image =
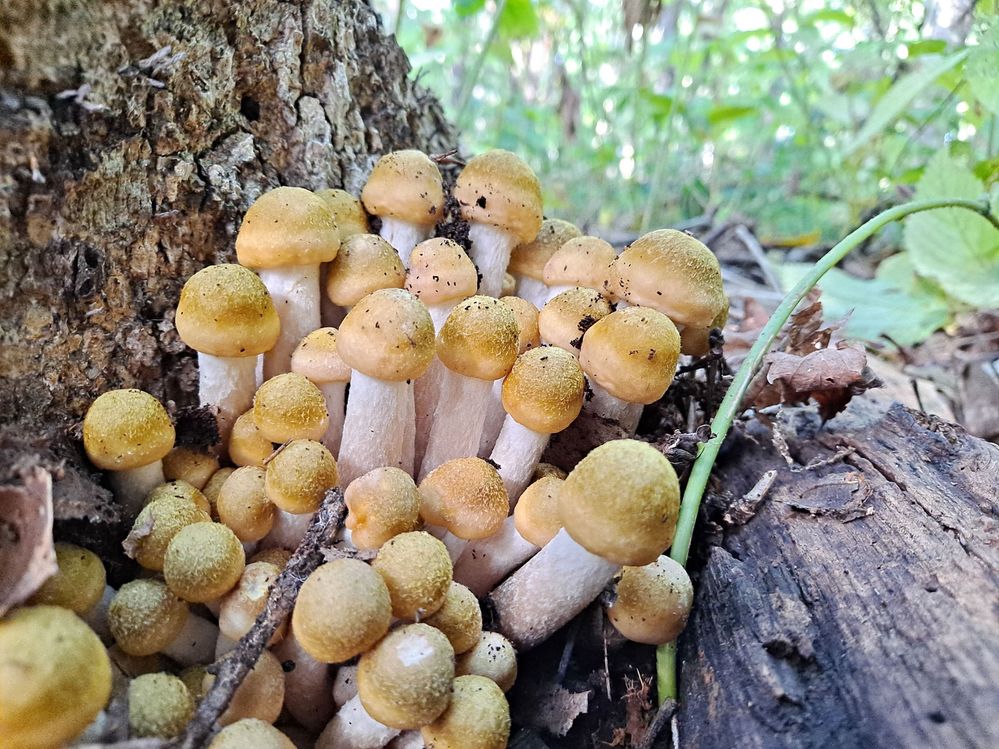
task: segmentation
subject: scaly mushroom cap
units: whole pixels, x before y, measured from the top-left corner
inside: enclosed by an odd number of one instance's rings
[[[220,464],[216,456],[190,448],[176,445],[163,459],[163,469],[165,478],[169,481],[182,480],[201,491],[213,474],[219,470]]]
[[[560,515],[565,529],[574,540],[589,551],[615,564],[637,566],[651,563],[670,545],[675,531],[680,499],[679,485],[674,469],[663,454],[648,444],[634,440],[615,440],[598,446],[579,462],[563,483],[558,499]]]
[[[343,383],[350,381],[351,368],[342,360],[337,347],[338,330],[332,327],[325,327],[312,332],[299,343],[291,358],[291,371],[304,376],[311,381],[319,385],[338,382]]]
[[[103,470],[121,471],[140,467],[161,459],[173,448],[175,437],[174,427],[164,407],[152,395],[136,389],[124,389],[105,392],[92,402],[83,422],[83,443],[88,457],[95,466]]]
[[[615,599],[606,611],[615,628],[627,639],[646,644],[659,645],[672,641],[682,632],[692,607],[693,599],[692,583],[685,569],[679,563],[664,554],[651,564],[640,567],[624,567],[614,587]]]
[[[114,596],[108,608],[108,626],[119,648],[129,656],[146,656],[160,652],[174,640],[183,628],[188,616],[188,605],[181,600],[161,581],[149,578],[134,580],[123,585]]]
[[[263,650],[255,665],[241,682],[227,708],[219,719],[220,725],[226,726],[248,718],[257,719],[272,724],[278,719],[284,702],[285,686],[285,677],[280,661],[268,650]],[[214,682],[215,676],[207,673],[204,678],[204,688],[206,692]],[[236,657],[234,652],[230,652],[222,658]]]
[[[627,307],[611,314],[592,325],[584,335],[580,355],[580,364],[589,376],[612,395],[630,403],[650,404],[660,399],[672,383],[680,353],[680,336],[673,322],[665,315],[653,309],[641,307]]]
[[[705,245],[686,233],[670,229],[663,229],[646,234],[627,247],[612,265],[612,290],[618,298],[623,299],[635,306],[652,307],[667,315],[679,326],[708,327],[728,305],[723,289],[720,267],[716,257]]]
[[[409,474],[395,467],[380,467],[369,472],[351,482],[344,493],[345,502],[349,512],[344,525],[351,531],[351,541],[358,549],[376,549],[398,534],[413,531],[419,527],[420,495],[414,482]]]
[[[544,462],[540,462],[537,466],[532,476],[532,481],[536,481],[542,478],[551,477],[559,478],[564,480],[567,476],[567,472],[552,464]]]
[[[245,565],[245,554],[240,541],[230,528],[219,523],[204,522],[187,526],[179,531],[170,542],[164,559],[163,572],[167,585],[179,597],[192,602],[207,602],[223,596],[237,584]]]
[[[151,737],[174,738],[182,732],[193,714],[195,706],[192,696],[183,681],[177,677],[166,673],[151,673],[138,676],[128,684],[128,712],[129,732],[132,737]]]
[[[457,657],[456,664],[456,674],[460,676],[469,675],[478,675],[491,679],[505,692],[511,689],[516,680],[518,669],[516,650],[508,639],[498,632],[484,631],[480,635],[479,640],[473,648]]]
[[[84,729],[104,707],[111,693],[111,666],[106,650],[95,633],[70,610],[54,606],[29,606],[17,610],[0,620],[0,745],[14,749],[53,749],[64,746]]]
[[[543,280],[547,286],[561,285],[576,286],[602,291],[608,283],[610,266],[617,256],[612,246],[602,239],[591,236],[582,236],[568,240],[550,257],[543,269]]]
[[[253,419],[261,434],[271,442],[280,443],[297,439],[321,439],[328,428],[329,418],[324,398],[317,386],[301,375],[289,372],[278,375],[263,383],[255,394],[253,402]]]
[[[263,466],[274,450],[274,444],[262,434],[255,420],[253,408],[237,418],[231,431],[228,448],[230,459],[238,466]]]
[[[390,217],[421,226],[433,226],[443,217],[444,198],[441,175],[437,165],[425,154],[417,150],[407,150],[389,152],[381,157],[375,165],[362,191],[361,199],[368,214]]]
[[[425,624],[411,624],[399,628],[390,633],[360,659],[357,678],[360,701],[367,713],[377,721],[387,726],[403,730],[419,728],[436,719],[447,708],[454,678],[454,652],[445,634]]]
[[[274,268],[288,266],[315,265],[334,260],[340,247],[340,237],[333,214],[324,199],[303,188],[282,186],[261,195],[250,207],[244,217],[235,242],[237,258],[241,265],[251,268]]]
[[[369,233],[370,229],[367,215],[360,200],[344,190],[338,189],[318,190],[315,194],[323,200],[333,215],[338,231],[341,243],[346,242],[351,237],[357,234]]]
[[[509,705],[502,690],[495,682],[482,676],[468,675],[455,678],[452,689],[452,695],[447,708],[435,721],[421,728],[421,733],[427,745],[436,749],[505,749],[509,738],[511,723]]]
[[[231,528],[241,542],[259,541],[267,535],[273,526],[276,508],[267,495],[265,483],[265,470],[256,466],[244,466],[232,473],[219,492],[216,508],[220,522]]]
[[[540,333],[538,325],[539,312],[536,306],[531,302],[516,296],[504,296],[499,300],[507,305],[514,313],[518,329],[518,355],[530,349],[541,345]]]
[[[542,200],[540,184],[533,170],[519,157],[509,151],[494,149],[473,157],[458,176],[453,193],[461,208],[462,217],[466,220],[491,225],[516,236],[518,243],[530,242],[537,235],[542,223]]]
[[[78,614],[83,615],[92,609],[103,596],[106,580],[106,573],[104,565],[98,556],[87,549],[69,543],[55,542],[56,562],[59,570],[46,580],[30,599],[30,604],[58,606],[69,609]]]
[[[292,556],[292,550],[279,547],[272,547],[259,551],[250,558],[249,563],[262,562],[267,562],[274,565],[280,569],[283,570]]]
[[[318,509],[327,491],[338,484],[339,476],[336,460],[325,446],[313,440],[294,440],[280,449],[268,463],[266,470],[266,496],[283,511],[295,514],[311,513]]]
[[[259,561],[247,564],[236,587],[223,598],[220,605],[218,621],[221,633],[230,639],[237,640],[249,631],[259,614],[264,611],[271,588],[281,573],[281,569],[272,563]],[[275,634],[276,640],[280,640],[284,633],[284,622]]]
[[[606,298],[596,291],[588,288],[576,287],[559,294],[546,303],[539,314],[538,325],[541,337],[548,343],[578,355],[584,335],[588,328],[611,313],[612,308]]]
[[[150,502],[140,511],[129,534],[123,544],[128,555],[136,560],[142,566],[153,571],[162,571],[167,548],[174,536],[183,528],[194,523],[211,522],[210,514],[183,497],[165,496]]]
[[[259,355],[271,349],[279,337],[280,321],[274,304],[263,282],[253,270],[232,263],[205,267],[189,278],[182,289],[174,320],[177,332],[185,344],[202,353],[223,357],[246,357]]]
[[[353,369],[376,379],[399,382],[418,378],[426,371],[435,354],[434,325],[427,309],[415,296],[402,289],[384,289],[372,293],[353,306],[341,324],[337,345],[343,360]]]
[[[208,500],[211,507],[211,514],[213,519],[217,519],[217,515],[216,506],[219,494],[224,483],[235,470],[233,467],[225,467],[220,469],[210,478],[202,491],[203,496]]]
[[[478,457],[468,457],[449,460],[429,473],[419,485],[421,497],[421,513],[425,521],[431,524],[446,527],[452,534],[467,540],[487,538],[499,530],[509,513],[509,497],[499,473],[493,465]]]
[[[451,644],[456,654],[461,654],[471,649],[478,643],[482,628],[482,614],[477,598],[466,586],[452,581],[441,607],[423,622],[443,632]]]
[[[551,256],[566,242],[583,234],[574,224],[560,219],[545,219],[534,236],[524,239],[521,244],[513,249],[508,269],[511,273],[525,276],[538,280],[543,280],[544,268]]]
[[[317,568],[304,583],[295,604],[292,619],[293,632],[302,648],[314,658],[325,663],[337,663],[345,661],[369,649],[388,631],[392,615],[390,596],[382,577],[369,565],[355,559],[338,559]]]
[[[442,605],[452,582],[452,564],[446,548],[441,541],[427,533],[419,531],[399,534],[385,542],[370,566],[382,577],[391,599],[392,614],[398,618],[412,620],[420,619],[433,613]]]
[[[406,271],[397,251],[382,237],[372,234],[357,234],[345,242],[336,258],[329,264],[326,279],[325,292],[330,301],[342,307],[350,307],[372,292],[383,288],[403,288],[406,278]]]
[[[295,749],[295,746],[287,736],[270,724],[255,718],[246,718],[231,724],[218,733],[209,745],[209,749],[277,749]]]
[[[207,514],[211,514],[211,504],[207,497],[193,485],[183,479],[178,479],[155,486],[144,498],[144,507],[159,499],[171,498],[183,500],[190,503]]]
[[[538,547],[543,547],[555,536],[563,526],[558,511],[558,498],[563,482],[560,478],[549,476],[535,481],[524,490],[513,512],[515,526],[518,532],[524,539]]]
[[[437,338],[436,350],[438,358],[450,369],[468,377],[492,381],[505,376],[516,359],[518,344],[518,330],[516,318],[511,308],[497,299],[484,296],[473,296],[457,304],[450,313]]]
[[[502,399],[504,409],[515,421],[531,430],[544,434],[554,434],[567,428],[576,418],[582,408],[585,390],[585,379],[579,364],[573,355],[556,346],[544,346],[530,350],[519,356],[509,374],[503,382]]]
[[[411,254],[409,269],[406,276],[405,288],[411,292],[427,306],[442,304],[461,300],[476,294],[478,281],[477,270],[462,247],[453,240],[445,238],[433,238],[416,245]]]

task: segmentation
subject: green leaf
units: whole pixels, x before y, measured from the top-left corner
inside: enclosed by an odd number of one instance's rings
[[[539,20],[533,2],[529,0],[507,0],[501,14],[499,24],[499,35],[506,39],[518,39],[531,38],[537,35],[539,30]]]
[[[977,308],[999,307],[999,231],[983,217],[964,209],[948,208],[919,213],[905,220],[904,243],[917,272],[940,283],[949,295]],[[951,197],[978,199],[986,192],[983,184],[968,170],[954,161],[943,149],[932,158],[917,186],[915,199],[926,199]]]
[[[916,97],[939,77],[965,60],[969,51],[965,50],[953,55],[933,60],[920,69],[901,78],[893,84],[877,103],[858,134],[844,152],[844,157],[852,154],[883,131],[905,112]]]
[[[971,92],[987,111],[999,116],[999,49],[993,43],[975,48],[971,51],[965,73]]]
[[[758,111],[756,107],[745,105],[722,105],[711,108],[707,114],[707,119],[710,125],[715,125],[724,124],[750,116],[755,115]]]
[[[802,23],[813,24],[821,22],[840,24],[844,26],[853,27],[855,23],[855,19],[853,15],[843,10],[829,9],[824,9],[807,15],[802,18]]]
[[[930,54],[940,54],[946,51],[947,45],[946,41],[938,39],[927,39],[907,43],[906,48],[910,59],[918,56]]]
[[[481,11],[485,6],[485,0],[455,0],[453,7],[456,13],[459,17],[464,18],[474,15]]]

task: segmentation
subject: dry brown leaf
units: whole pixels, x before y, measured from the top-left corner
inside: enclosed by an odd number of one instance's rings
[[[516,717],[519,722],[537,728],[544,729],[557,736],[564,736],[571,728],[576,718],[581,714],[588,711],[589,691],[574,693],[557,684],[533,684],[523,691],[522,699],[517,701],[520,708]]]
[[[53,543],[52,479],[48,471],[34,466],[22,473],[22,485],[10,484],[0,486],[0,616],[27,599],[51,576],[58,570]]]

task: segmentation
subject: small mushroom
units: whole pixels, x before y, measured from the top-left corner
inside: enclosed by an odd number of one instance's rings
[[[334,328],[326,327],[312,332],[301,341],[292,356],[291,367],[292,372],[303,375],[316,385],[323,395],[329,417],[329,424],[326,432],[321,441],[334,456],[339,453],[344,421],[347,384],[350,380],[351,372],[350,368],[343,360],[337,348],[338,331]]]
[[[561,293],[576,287],[582,287],[605,293],[609,284],[610,266],[617,256],[612,246],[604,240],[591,236],[582,236],[568,240],[550,257],[543,269],[543,281],[548,288],[545,303]]]
[[[511,642],[499,632],[483,631],[474,647],[456,658],[456,674],[460,676],[467,675],[478,675],[491,679],[505,692],[509,691],[515,683],[518,671],[517,654]]]
[[[303,439],[320,440],[328,429],[329,418],[323,395],[315,385],[302,375],[293,373],[283,373],[263,383],[253,397],[253,420],[262,436],[271,442],[280,444],[292,440]]]
[[[416,484],[408,474],[398,468],[384,467],[375,469],[351,482],[344,493],[344,497],[348,512],[345,524],[351,535],[351,542],[356,548],[373,550],[380,547],[394,536],[415,530],[419,527],[420,497]]]
[[[582,232],[573,223],[555,218],[550,218],[543,221],[535,236],[525,240],[513,249],[509,264],[509,271],[517,281],[516,294],[540,308],[545,305],[548,289],[544,282],[544,268],[548,261],[562,245],[570,240],[581,236]]]
[[[219,611],[219,631],[231,641],[237,641],[249,631],[258,617],[264,610],[272,587],[281,573],[281,569],[269,562],[262,561],[249,563],[245,568],[236,586],[222,598]],[[287,628],[283,621],[272,638],[270,644],[274,644],[281,641]]]
[[[212,518],[217,520],[217,514],[216,507],[219,494],[224,483],[235,470],[233,467],[223,467],[218,470],[209,480],[202,491],[203,496],[208,500],[210,505]]]
[[[262,540],[271,531],[276,513],[276,507],[268,497],[266,490],[265,470],[254,466],[245,466],[234,471],[220,489],[216,506],[219,521],[230,528],[241,542],[252,542]]]
[[[219,461],[216,456],[184,446],[175,446],[163,459],[164,476],[168,481],[179,480],[185,481],[199,490],[203,489],[212,475],[220,469]]]
[[[211,518],[208,513],[187,499],[174,496],[164,496],[159,499],[155,499],[145,506],[136,518],[131,531],[123,543],[126,553],[144,567],[157,572],[162,571],[167,548],[170,542],[181,529],[194,523],[210,522]]]
[[[452,564],[446,548],[442,542],[425,532],[418,531],[400,534],[394,537],[381,546],[370,567],[381,576],[390,596],[392,616],[411,621],[422,619],[438,610],[443,604],[452,581]]]
[[[285,697],[285,676],[280,662],[270,651],[264,650],[253,667],[239,685],[228,706],[218,720],[220,725],[227,726],[245,719],[256,719],[272,724],[277,720],[281,712]],[[216,678],[213,674],[207,673],[204,678],[203,687],[206,692],[210,689]],[[234,657],[235,653],[228,653],[223,658]]]
[[[397,252],[389,242],[375,234],[357,234],[344,243],[337,257],[329,265],[324,291],[327,298],[346,312],[367,295],[377,290],[388,288],[403,288],[406,277],[406,270]]]
[[[228,725],[217,734],[209,745],[209,749],[295,749],[295,746],[287,736],[269,723],[255,718],[244,718]]]
[[[236,419],[229,437],[229,457],[236,466],[256,466],[263,467],[270,456],[274,451],[274,444],[263,435],[256,424],[252,408]]]
[[[68,543],[56,542],[54,546],[58,571],[46,580],[29,600],[29,604],[59,606],[71,610],[82,618],[100,635],[106,630],[106,610],[111,597],[105,598],[106,591],[114,591],[106,585],[106,571],[103,563],[97,555],[87,549]]]
[[[504,694],[496,682],[481,676],[467,675],[454,678],[451,698],[447,708],[435,721],[421,728],[421,732],[426,743],[435,749],[504,749],[507,745],[511,728],[510,709]]]
[[[354,235],[371,233],[367,214],[359,199],[342,189],[317,190],[316,195],[323,199],[332,213],[338,228],[342,249],[344,244]],[[337,326],[342,321],[344,310],[331,302],[325,294],[321,294],[321,325],[326,326]],[[321,290],[325,288],[330,263],[322,265],[320,284]]]
[[[183,500],[193,505],[207,514],[211,513],[211,503],[205,495],[193,485],[182,479],[179,479],[155,486],[146,496],[144,503],[144,507],[159,499],[170,498]]]
[[[689,577],[684,567],[670,557],[662,555],[653,563],[640,567],[625,567],[616,580],[612,589],[613,602],[605,608],[612,625],[626,638],[636,642],[654,645],[661,645],[676,639],[685,626],[693,604],[693,588]]]
[[[472,649],[478,642],[482,629],[482,615],[477,598],[466,586],[452,582],[442,605],[422,622],[444,632],[457,655]]]
[[[581,342],[588,327],[610,314],[612,310],[609,302],[599,292],[586,288],[577,287],[561,293],[549,300],[541,310],[538,317],[538,324],[541,340],[544,344],[556,346],[579,358]]]
[[[221,523],[203,522],[189,525],[181,529],[169,543],[164,559],[163,572],[166,583],[172,592],[186,601],[205,603],[220,598],[234,587],[242,574],[245,564],[245,553],[239,539],[231,529]]]
[[[267,497],[282,511],[294,514],[309,514],[318,509],[327,491],[337,485],[339,481],[337,462],[327,448],[320,443],[309,439],[296,439],[285,445],[267,464],[265,484]]]
[[[306,651],[293,632],[273,647],[272,651],[285,669],[285,681],[286,709],[298,723],[315,733],[321,731],[331,718],[336,710],[333,697],[333,677],[329,664],[315,658]]]
[[[186,726],[194,712],[194,701],[187,687],[180,678],[166,673],[151,673],[138,676],[128,684],[128,719],[130,735],[134,737],[150,737],[173,738],[179,735]]]

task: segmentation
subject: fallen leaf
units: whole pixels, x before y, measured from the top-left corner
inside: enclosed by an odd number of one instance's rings
[[[21,484],[0,485],[0,616],[29,598],[44,582],[58,570],[52,536],[53,513],[52,506],[52,479],[49,472],[38,467],[26,470],[21,476]]]
[[[771,353],[767,358],[770,364],[766,379],[772,384],[778,380],[783,380],[786,385],[798,393],[811,393],[815,391],[839,389],[848,387],[861,379],[867,357],[863,348],[841,343],[838,347],[821,349],[805,356],[780,352]]]
[[[571,728],[575,720],[579,715],[587,712],[589,700],[590,691],[574,693],[557,684],[532,684],[523,690],[522,697],[518,702],[517,721],[530,726],[546,730],[557,736],[564,736]]]
[[[122,541],[122,546],[127,556],[135,560],[140,542],[151,534],[155,524],[155,517],[150,513],[141,524],[137,523],[133,527],[126,538]]]

